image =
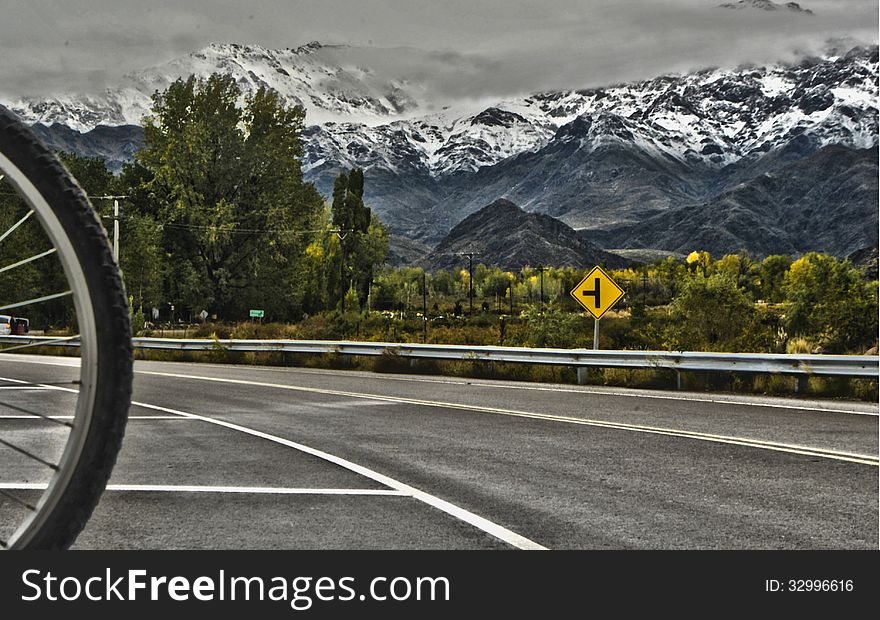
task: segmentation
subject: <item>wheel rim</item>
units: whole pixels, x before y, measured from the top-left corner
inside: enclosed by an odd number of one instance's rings
[[[88,431],[91,425],[96,396],[96,384],[98,372],[98,360],[97,333],[94,312],[87,281],[72,244],[63,226],[44,197],[24,172],[2,153],[0,153],[0,173],[33,212],[56,251],[70,289],[79,328],[80,356],[79,387],[72,425],[56,469],[30,514],[26,515],[5,543],[6,548],[25,548],[42,529],[62,499],[82,455]]]

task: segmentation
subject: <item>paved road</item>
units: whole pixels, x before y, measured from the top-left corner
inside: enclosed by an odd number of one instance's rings
[[[878,548],[878,407],[872,404],[557,386],[351,372],[148,362],[136,363],[135,401],[122,454],[108,490],[76,546],[80,548],[284,548],[555,549]],[[46,381],[72,375],[70,367],[45,365],[46,358],[17,356],[13,369],[7,357],[0,360],[0,376]],[[17,399],[60,399],[72,397],[57,391],[19,391]],[[0,424],[35,424],[9,417]]]

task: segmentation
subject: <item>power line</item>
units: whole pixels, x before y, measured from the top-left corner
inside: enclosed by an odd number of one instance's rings
[[[269,233],[312,234],[321,233],[343,235],[354,231],[345,229],[275,229],[235,228],[224,228],[224,226],[235,226],[235,224],[215,225],[195,225],[172,222],[166,222],[158,221],[157,224],[160,228],[173,228],[195,230],[210,230],[233,234]],[[132,221],[133,217],[120,216],[118,219],[123,222]],[[111,215],[101,216],[105,219],[116,219]]]
[[[196,230],[209,230],[231,234],[247,234],[262,233],[285,234],[315,234],[319,233],[336,234],[342,239],[348,234],[356,231],[349,229],[268,229],[245,228],[225,229],[220,225],[196,225],[158,221],[152,218],[160,227]],[[94,196],[88,195],[89,200],[118,200],[132,197],[129,195],[108,195]],[[102,215],[101,219],[111,219],[117,222],[125,222],[133,220],[132,216],[118,215]],[[0,196],[21,197],[18,193],[0,191]],[[233,222],[226,225],[237,226]]]

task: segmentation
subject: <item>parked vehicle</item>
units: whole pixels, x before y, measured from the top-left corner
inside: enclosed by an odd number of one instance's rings
[[[14,317],[7,315],[0,315],[0,335],[26,335],[29,331],[29,320],[22,317]]]

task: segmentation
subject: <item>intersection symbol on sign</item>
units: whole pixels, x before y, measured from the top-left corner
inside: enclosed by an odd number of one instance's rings
[[[595,319],[599,319],[623,297],[625,291],[616,284],[601,267],[596,266],[587,275],[570,293]]]

